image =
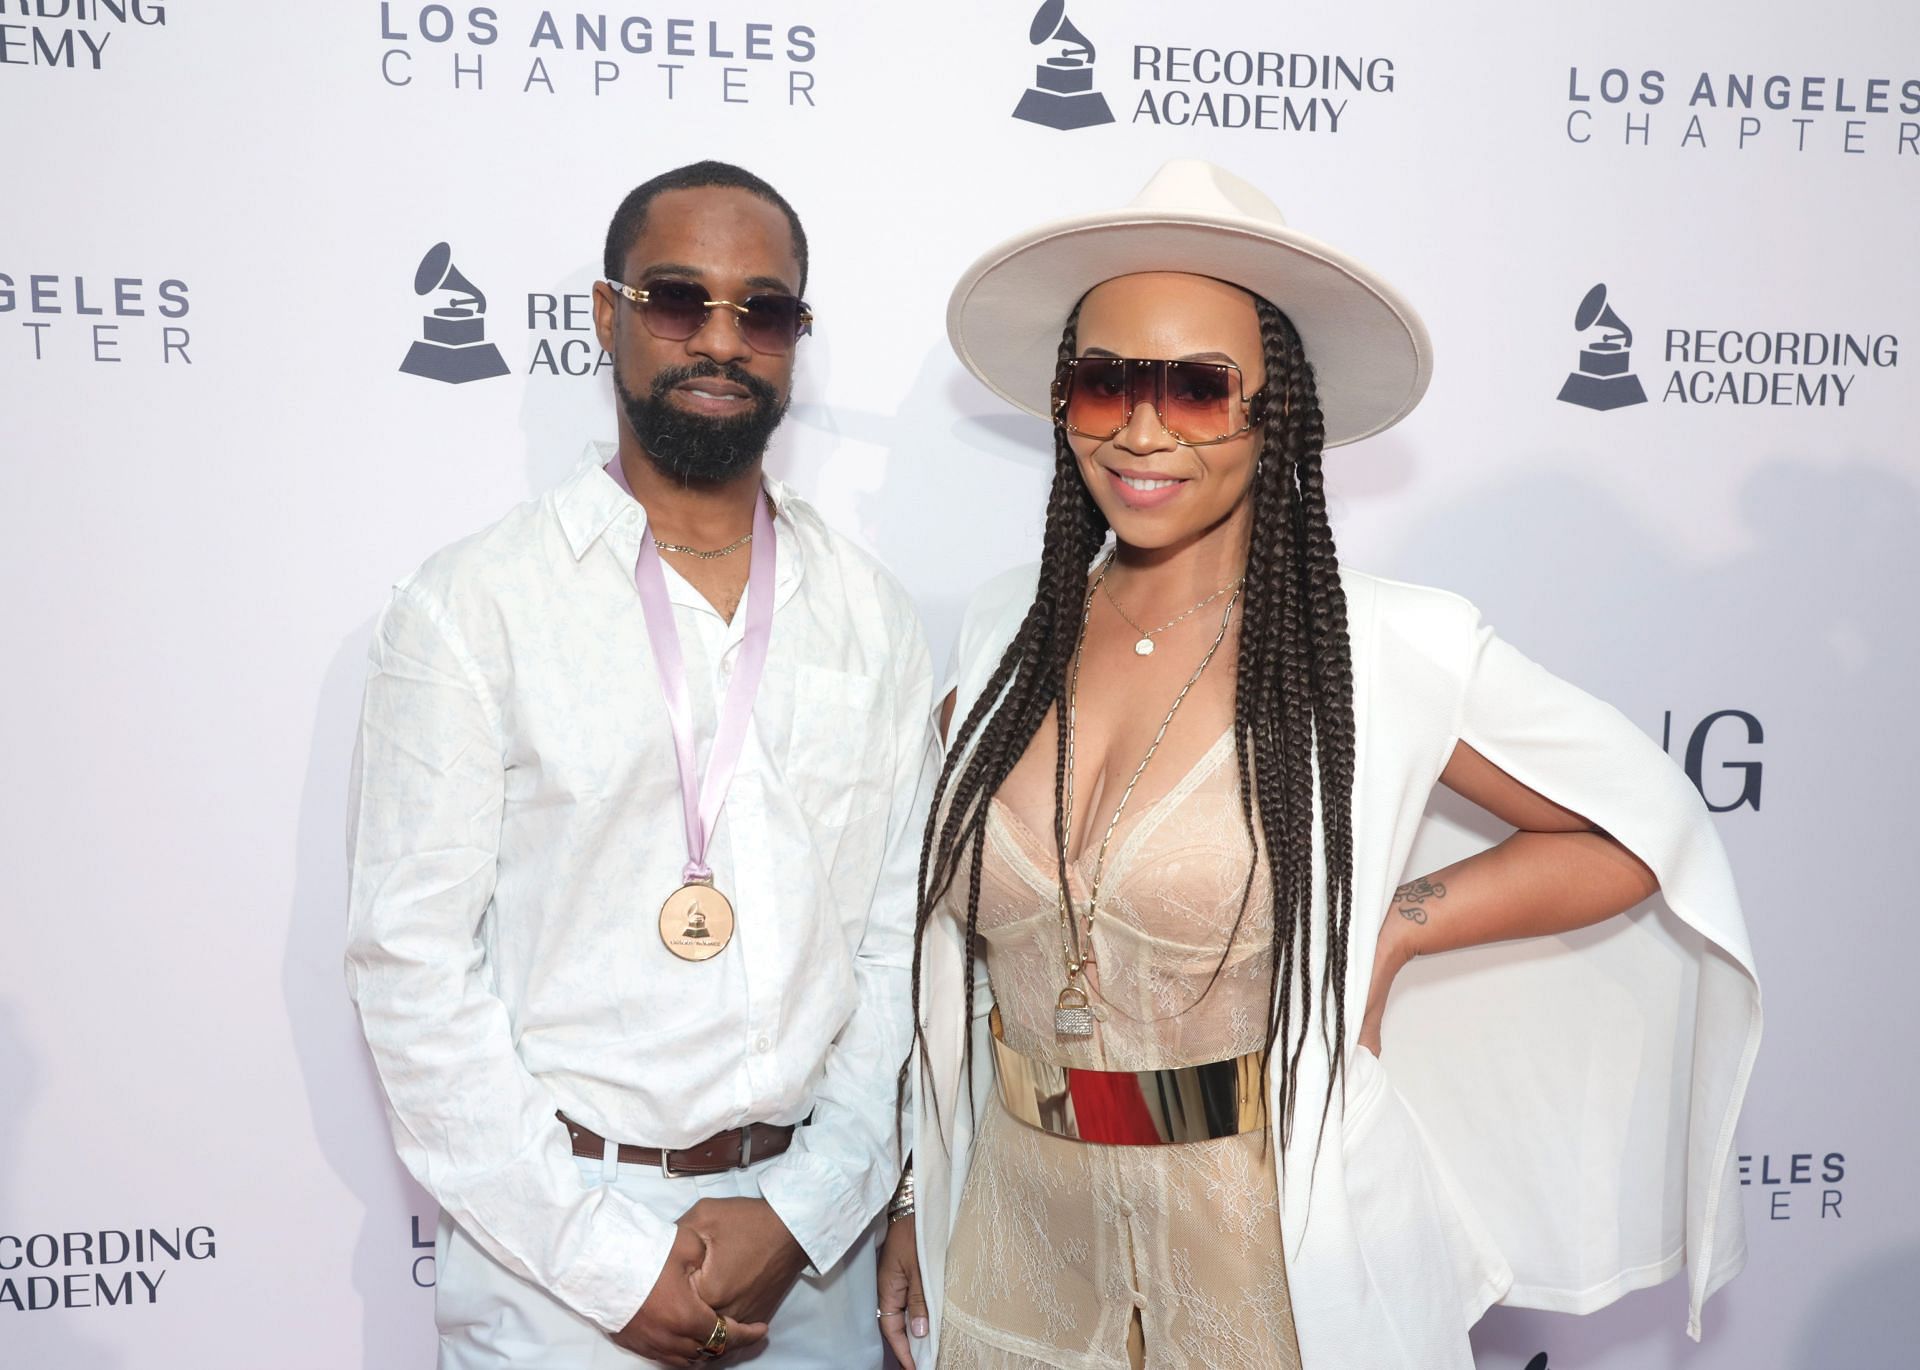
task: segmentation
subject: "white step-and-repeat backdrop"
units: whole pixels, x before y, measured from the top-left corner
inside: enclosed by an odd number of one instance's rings
[[[1738,1139],[1751,1260],[1689,1343],[1678,1281],[1582,1320],[1494,1309],[1475,1334],[1489,1370],[1742,1370],[1911,1364],[1920,1338],[1920,1221],[1910,986],[1920,947],[1910,894],[1920,499],[1914,345],[1920,341],[1920,10],[1902,0],[1814,8],[1799,0],[1584,5],[1070,0],[1066,17],[1094,54],[1077,97],[1038,84],[1066,43],[1026,0],[925,4],[782,0],[548,8],[518,0],[0,0],[0,380],[5,922],[0,944],[0,1365],[34,1370],[415,1367],[430,1363],[433,1207],[398,1167],[341,977],[344,788],[370,625],[397,576],[561,476],[614,421],[586,304],[608,216],[629,187],[670,165],[714,155],[766,174],[809,225],[818,314],[775,465],[904,577],[944,653],[970,586],[1036,552],[1049,451],[1043,426],[998,405],[950,359],[941,324],[950,282],[987,243],[1040,218],[1122,202],[1169,156],[1212,157],[1268,188],[1296,224],[1373,262],[1424,310],[1439,349],[1433,390],[1410,422],[1329,462],[1341,554],[1355,566],[1461,590],[1530,655],[1619,705],[1685,765],[1713,808],[1741,879],[1767,996],[1767,1036]],[[468,381],[406,359],[423,326],[415,270],[436,243],[485,297],[486,364]]]

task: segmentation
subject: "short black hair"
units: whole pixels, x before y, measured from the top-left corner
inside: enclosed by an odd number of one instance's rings
[[[663,172],[633,189],[620,204],[608,228],[603,266],[606,279],[622,280],[627,254],[644,228],[650,203],[661,193],[675,190],[717,187],[742,189],[777,207],[787,219],[800,272],[799,290],[804,293],[809,268],[807,237],[797,213],[783,196],[764,180],[738,166],[714,160],[704,160]]]

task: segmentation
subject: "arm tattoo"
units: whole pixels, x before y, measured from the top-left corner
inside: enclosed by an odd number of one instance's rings
[[[1428,919],[1428,913],[1424,905],[1427,900],[1444,898],[1446,891],[1446,886],[1423,877],[1401,885],[1395,892],[1394,903],[1401,916],[1413,922],[1424,925]]]

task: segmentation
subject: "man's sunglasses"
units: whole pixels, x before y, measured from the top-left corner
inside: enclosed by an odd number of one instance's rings
[[[636,306],[643,324],[651,334],[664,340],[685,341],[702,330],[713,307],[721,307],[733,311],[742,337],[757,353],[782,354],[794,350],[799,337],[811,332],[814,314],[802,299],[783,293],[755,293],[738,302],[708,298],[705,286],[693,281],[658,280],[646,288],[637,288],[609,279],[605,284]]]
[[[1151,404],[1168,434],[1183,446],[1205,446],[1237,438],[1263,419],[1265,404],[1264,389],[1247,398],[1239,367],[1222,363],[1089,356],[1068,359],[1061,364],[1052,387],[1053,417],[1074,434],[1106,441],[1120,434],[1139,405]]]

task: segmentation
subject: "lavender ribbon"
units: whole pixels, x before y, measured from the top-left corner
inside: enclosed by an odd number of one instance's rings
[[[707,847],[735,771],[767,658],[772,622],[776,548],[764,493],[758,493],[755,503],[744,631],[738,660],[721,709],[704,779],[696,776],[696,746],[683,656],[662,567],[649,525],[643,529],[634,576],[671,723],[680,782],[688,859],[683,871],[685,881],[711,881],[712,873],[706,862]],[[633,493],[617,456],[604,468],[630,497]]]

